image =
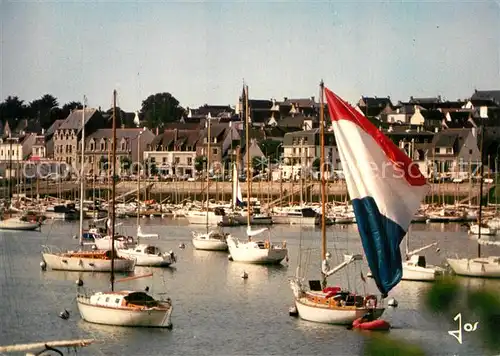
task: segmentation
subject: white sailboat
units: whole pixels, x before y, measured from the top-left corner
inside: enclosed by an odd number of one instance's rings
[[[273,244],[269,238],[266,240],[252,240],[252,238],[268,230],[267,228],[256,230],[251,230],[251,212],[250,207],[251,189],[249,137],[249,122],[248,99],[248,86],[245,86],[246,108],[245,114],[246,128],[246,138],[247,188],[247,207],[248,211],[247,216],[247,241],[240,241],[236,238],[232,236],[227,237],[228,248],[232,260],[238,262],[262,264],[280,264],[288,255],[288,250],[285,243],[281,244]],[[237,198],[237,196],[232,198]]]
[[[164,300],[156,300],[144,291],[135,291],[131,290],[115,291],[114,268],[115,255],[114,242],[112,245],[111,291],[107,292],[99,292],[88,295],[83,293],[79,293],[76,298],[79,311],[83,320],[93,323],[118,326],[159,327],[168,328],[172,327],[171,318],[173,307],[170,299]],[[116,91],[114,91],[113,110],[113,119],[112,172],[114,177],[116,173]],[[112,195],[111,220],[111,236],[114,240],[115,232],[115,200],[116,180],[112,178]],[[120,281],[127,281],[138,277],[128,277]]]
[[[480,171],[480,190],[479,197],[480,201],[478,219],[478,229],[477,234],[478,246],[478,254],[476,258],[448,258],[447,262],[455,274],[463,276],[473,277],[494,278],[500,278],[500,256],[496,256],[482,257],[481,252],[481,245],[484,244],[481,238],[484,228],[482,219],[484,171],[483,157],[484,139],[484,125],[481,129],[481,145],[480,154],[481,158]],[[496,245],[493,241],[491,245]]]
[[[0,220],[0,230],[8,230],[27,231],[31,231],[36,230],[41,228],[41,223],[37,221],[30,221],[24,220],[19,217],[11,217]]]
[[[353,263],[362,259],[362,255],[345,255],[343,261],[336,267],[330,268],[330,255],[326,250],[325,206],[326,202],[326,195],[324,139],[324,120],[323,95],[326,93],[335,136],[345,174],[349,194],[351,198],[364,251],[371,270],[376,272],[374,278],[383,298],[400,281],[402,273],[401,258],[399,243],[404,235],[425,193],[423,186],[426,179],[417,174],[418,181],[412,182],[415,191],[411,191],[410,183],[404,177],[398,181],[395,175],[379,177],[375,175],[370,164],[357,164],[363,162],[381,164],[386,168],[386,172],[392,173],[396,164],[403,170],[411,168],[410,159],[405,155],[367,119],[321,84],[320,131],[321,150],[322,240],[322,283],[318,280],[309,281],[309,286],[305,285],[304,278],[299,276],[299,267],[295,277],[290,282],[294,297],[296,310],[302,319],[315,322],[333,324],[350,324],[369,312],[375,320],[384,313],[383,300],[371,294],[367,295],[355,294],[340,287],[327,287],[327,278]]]
[[[226,239],[226,235],[218,231],[209,229],[210,222],[209,207],[209,185],[210,183],[209,178],[210,156],[211,152],[210,148],[211,140],[211,125],[210,118],[207,118],[207,166],[206,193],[206,203],[205,220],[206,232],[202,233],[193,231],[192,233],[193,237],[192,238],[193,247],[198,250],[219,251],[227,251],[228,247]]]
[[[86,251],[81,250],[75,251],[55,251],[54,247],[43,245],[42,255],[44,268],[49,268],[53,270],[78,271],[99,272],[110,272],[114,266],[115,271],[120,272],[130,272],[134,270],[135,266],[135,260],[126,258],[117,258],[113,263],[112,254],[106,245],[102,250]],[[81,161],[80,178],[80,214],[79,237],[79,244],[81,249],[84,245],[83,240],[83,203],[85,194],[84,187],[84,181],[85,173],[84,169],[85,137],[85,115],[86,109],[85,105],[86,99],[84,96],[84,103],[82,113]]]
[[[176,257],[173,251],[166,252],[162,252],[159,247],[151,244],[140,244],[140,238],[159,238],[158,234],[143,234],[140,224],[140,190],[141,186],[140,173],[137,179],[137,208],[136,221],[137,235],[136,244],[126,244],[124,248],[117,247],[117,253],[118,257],[135,259],[137,266],[162,267],[168,267],[176,262]],[[143,131],[140,131],[137,137],[137,152],[140,153],[140,138]]]

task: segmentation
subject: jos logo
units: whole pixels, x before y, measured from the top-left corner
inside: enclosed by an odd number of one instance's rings
[[[473,332],[477,330],[479,322],[467,323],[462,326],[462,317],[461,313],[459,313],[454,317],[453,321],[458,321],[458,330],[448,331],[448,334],[456,338],[459,343],[462,344],[463,340],[462,335],[462,329],[466,332]]]

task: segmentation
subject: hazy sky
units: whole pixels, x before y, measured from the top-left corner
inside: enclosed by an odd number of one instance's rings
[[[474,89],[500,89],[500,5],[498,1],[361,2],[273,1],[234,2],[230,1],[186,2],[152,1],[0,1],[1,37],[1,101],[9,95],[16,95],[28,102],[48,93],[56,96],[61,104],[71,101],[80,101],[85,93],[90,106],[108,108],[112,105],[112,90],[118,89],[118,105],[127,110],[138,110],[144,98],[158,92],[171,92],[183,106],[197,107],[206,103],[235,105],[241,92],[243,78],[249,86],[250,97],[259,99],[318,96],[318,83],[322,77],[326,86],[349,101],[357,101],[361,95],[391,96],[392,101],[406,100],[412,95],[416,97],[441,95],[450,100],[469,97]]]

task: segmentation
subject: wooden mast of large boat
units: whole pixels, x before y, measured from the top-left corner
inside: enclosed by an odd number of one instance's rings
[[[84,212],[83,212],[85,192],[84,189],[84,176],[85,178],[84,169],[85,145],[85,122],[86,100],[85,95],[83,99],[82,122],[81,151],[81,156],[80,179],[80,202],[79,207],[80,211],[79,234],[79,242],[80,246],[83,246],[83,228]]]
[[[251,168],[250,159],[249,134],[249,119],[248,96],[248,87],[246,84],[244,88],[245,90],[245,141],[246,169],[247,191],[247,230],[251,224],[251,211],[250,207],[251,187],[251,183],[250,166]],[[249,234],[247,239],[251,240],[251,236]]]
[[[116,165],[116,96],[117,94],[115,89],[113,92],[113,102],[112,125],[112,140],[111,145],[112,153],[111,151],[112,169],[112,173],[111,206],[111,275],[110,279],[111,285],[111,291],[114,291],[114,270],[115,248],[114,241],[115,243],[115,200],[116,178],[116,171],[115,173]]]
[[[206,232],[208,235],[209,231],[209,186],[210,182],[209,178],[210,174],[210,158],[211,150],[210,152],[211,146],[210,147],[211,139],[211,127],[210,118],[208,115],[206,119],[207,121],[207,144],[206,175],[206,228]]]
[[[324,148],[325,144],[324,140],[324,84],[322,80],[320,83],[320,123],[319,121],[320,129],[320,163],[321,185],[321,234],[322,238],[321,253],[321,257],[322,261],[326,260],[326,251],[327,247],[326,240],[326,224],[325,220],[326,212],[325,206],[326,194],[325,165],[325,157]],[[322,271],[322,285],[325,289],[327,282],[327,276]]]
[[[480,157],[480,183],[479,202],[478,225],[478,242],[477,247],[478,247],[477,251],[478,257],[479,259],[481,256],[481,246],[480,241],[481,237],[482,213],[482,209],[483,203],[482,205],[483,197],[483,180],[484,168],[483,161],[484,139],[484,126],[481,126],[481,134]]]

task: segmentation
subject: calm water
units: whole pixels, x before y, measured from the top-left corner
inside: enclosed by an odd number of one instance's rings
[[[271,239],[288,241],[290,261],[279,267],[254,266],[229,262],[225,253],[194,251],[190,244],[192,227],[187,226],[184,220],[142,219],[143,231],[160,233],[161,239],[155,242],[167,251],[173,249],[178,256],[176,267],[168,269],[153,269],[154,277],[120,283],[119,288],[144,288],[149,285],[153,293],[167,292],[174,302],[173,329],[169,330],[112,327],[95,325],[81,321],[74,298],[76,291],[75,281],[80,273],[39,270],[41,244],[57,245],[63,248],[75,248],[77,241],[72,237],[78,232],[78,224],[55,222],[44,225],[41,232],[0,232],[0,344],[7,344],[78,338],[95,338],[99,342],[93,346],[79,350],[80,355],[285,355],[293,354],[313,355],[361,355],[367,335],[341,327],[310,323],[288,316],[288,309],[292,304],[292,295],[288,285],[288,277],[294,274],[299,258],[299,245],[302,244],[302,262],[308,266],[307,275],[317,280],[319,276],[320,231],[312,228],[304,229],[288,226],[276,226],[271,229]],[[437,318],[425,310],[422,298],[430,284],[414,282],[401,282],[389,295],[399,301],[399,308],[387,310],[383,317],[392,324],[391,336],[417,343],[434,355],[488,355],[473,334],[465,334],[462,346],[446,332],[455,326]],[[440,244],[441,252],[427,251],[428,262],[440,264],[446,256],[475,255],[477,246],[459,225],[426,224],[412,226],[412,247],[418,247],[437,240]],[[328,229],[329,249],[334,257],[340,257],[343,252],[361,252],[361,246],[355,225],[347,228],[332,227]],[[361,270],[366,274],[366,265],[351,267],[330,279],[331,284],[342,283],[358,290],[376,291],[372,281],[361,282],[359,277]],[[109,286],[109,274],[82,274],[86,288],[105,289]],[[463,284],[480,286],[487,285],[500,291],[500,281],[461,278]],[[124,233],[135,234],[134,220],[128,220],[118,229]],[[70,320],[62,320],[57,316],[64,308],[71,312]],[[238,236],[243,236],[243,228],[226,229]],[[495,247],[483,247],[484,254],[495,254]],[[136,274],[149,273],[149,268],[136,268]],[[244,270],[250,275],[246,281],[240,277]],[[181,242],[186,244],[186,250],[178,249]]]

